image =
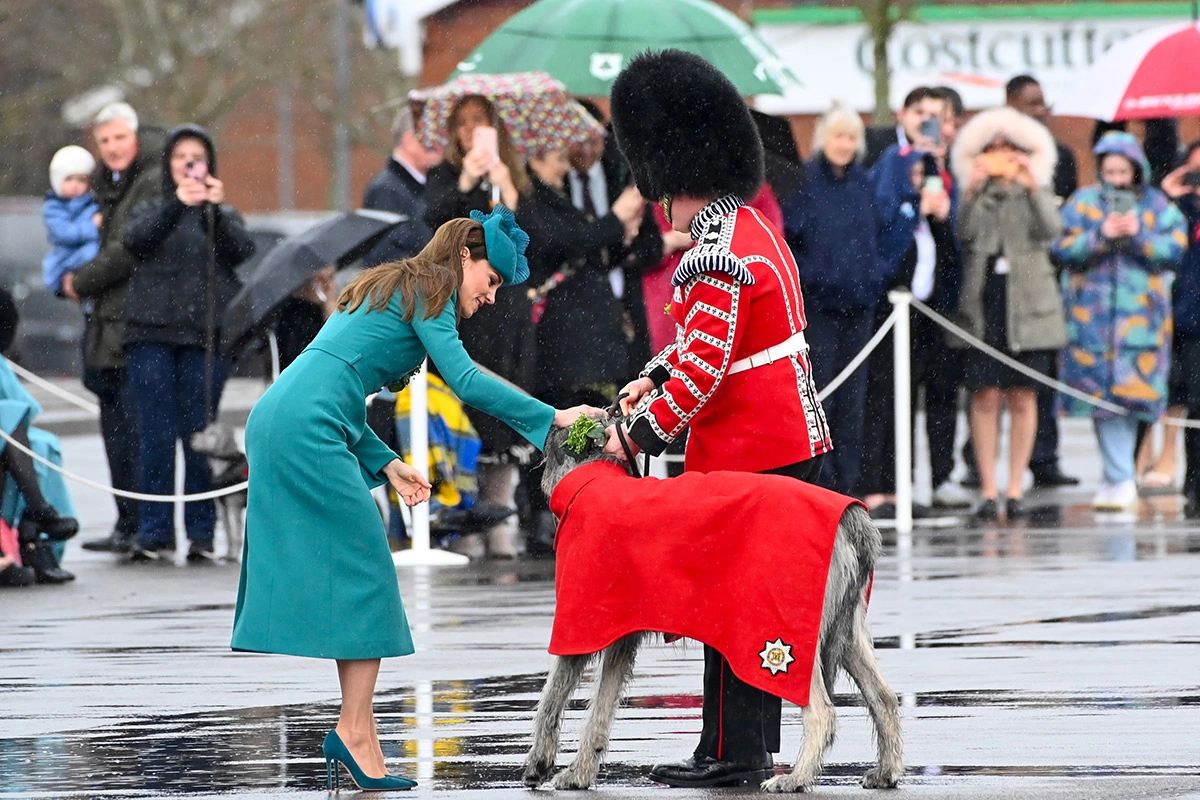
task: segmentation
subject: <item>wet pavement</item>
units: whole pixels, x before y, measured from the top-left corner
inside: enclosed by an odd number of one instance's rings
[[[944,527],[918,529],[909,542],[884,532],[888,545],[874,584],[870,617],[882,671],[902,699],[907,777],[893,797],[1200,797],[1200,525],[1181,519],[1177,497],[1144,502],[1139,515],[1098,517],[1086,506],[1086,488],[1038,495],[1039,514],[1028,525],[973,527],[960,519]],[[320,741],[337,717],[337,683],[332,662],[229,652],[237,565],[127,564],[80,550],[79,541],[108,531],[112,505],[96,492],[74,492],[87,528],[70,546],[65,564],[79,576],[73,585],[0,591],[0,795],[18,797],[325,796]],[[531,797],[519,782],[534,707],[549,659],[545,651],[553,612],[553,564],[521,561],[474,564],[469,568],[404,569],[399,577],[418,653],[384,662],[376,707],[385,753],[393,770],[420,780],[419,796]],[[643,777],[650,764],[690,754],[698,733],[701,650],[697,645],[654,645],[644,649],[595,791],[599,797],[690,798],[741,793],[666,790]],[[856,783],[874,754],[869,723],[847,681],[838,685],[839,736],[815,796],[868,796]],[[103,474],[98,438],[83,432],[63,437],[68,466],[86,474]],[[560,766],[572,758],[587,699],[581,691],[566,718]],[[785,703],[782,763],[790,765],[801,740],[800,711]],[[1068,437],[1069,466],[1088,477],[1087,440]]]

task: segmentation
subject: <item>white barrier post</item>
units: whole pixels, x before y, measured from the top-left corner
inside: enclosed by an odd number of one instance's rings
[[[394,564],[398,566],[423,566],[438,565],[455,566],[468,564],[469,559],[464,555],[431,548],[429,503],[422,503],[411,508],[411,548],[393,553]],[[410,439],[413,466],[428,480],[428,428],[429,420],[427,398],[428,383],[427,368],[424,363],[408,385],[410,392]]]
[[[910,323],[912,294],[905,290],[888,291],[888,299],[898,312],[893,332],[894,368],[895,465],[896,515],[896,528],[899,535],[911,533],[913,526],[912,510],[913,498],[912,461],[911,372],[910,353],[911,346]]]

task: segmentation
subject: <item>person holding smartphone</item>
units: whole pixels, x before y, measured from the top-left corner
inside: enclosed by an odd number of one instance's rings
[[[520,216],[533,184],[491,102],[483,96],[466,96],[456,104],[449,115],[444,160],[427,172],[425,222],[432,231],[451,219],[468,216],[471,211],[489,213],[498,200]],[[531,302],[523,289],[502,288],[497,292],[495,308],[488,314],[463,320],[460,333],[467,351],[475,361],[526,390],[535,390],[536,344]],[[526,442],[505,425],[485,415],[471,417],[482,442],[479,473],[480,497],[503,506],[517,506],[513,474],[519,465],[527,465],[533,452]],[[470,556],[511,557],[517,555],[517,545],[500,525],[485,536],[486,550],[480,546],[480,537],[463,537],[455,547]]]
[[[1078,189],[1063,208],[1065,232],[1054,246],[1054,253],[1069,271],[1062,276],[1069,340],[1061,361],[1060,379],[1073,387],[1124,409],[1124,415],[1063,396],[1061,403],[1070,414],[1092,417],[1104,465],[1103,482],[1092,503],[1096,511],[1135,511],[1138,504],[1135,457],[1139,421],[1154,422],[1166,411],[1171,354],[1171,290],[1175,269],[1187,245],[1186,223],[1181,212],[1162,192],[1150,186],[1150,166],[1135,136],[1116,131],[1105,134],[1093,149],[1102,183]]]
[[[217,323],[240,286],[233,269],[255,252],[239,212],[225,203],[224,183],[217,177],[215,148],[210,134],[198,125],[183,125],[170,132],[162,153],[161,196],[135,209],[133,218],[123,232],[122,243],[135,259],[126,308],[124,343],[127,364],[136,399],[136,412],[140,441],[140,492],[159,495],[174,494],[176,441],[183,443],[186,493],[201,493],[212,488],[207,457],[191,449],[191,434],[204,428],[217,409],[227,367],[214,346],[218,338]],[[134,560],[152,560],[176,547],[172,504],[148,502],[139,504],[139,526],[132,552]],[[216,508],[211,500],[186,503],[184,514],[190,561],[211,559]]]
[[[1051,187],[1056,156],[1053,138],[1042,124],[1008,106],[979,112],[959,133],[950,159],[962,196],[956,222],[962,253],[962,286],[955,320],[959,326],[1010,358],[1043,375],[1051,374],[1056,352],[1066,341],[1062,302],[1049,249],[1063,228]],[[1035,380],[953,336],[948,343],[963,352],[963,384],[970,394],[970,427],[980,478],[981,501],[974,514],[978,520],[990,523],[1004,514],[1008,522],[1029,516],[1022,483],[1030,462],[1037,428]],[[1006,405],[1011,419],[1006,499],[1001,507],[997,471],[999,416]]]
[[[955,312],[961,268],[953,227],[954,202],[933,155],[910,147],[889,149],[871,169],[870,182],[879,212],[879,244],[888,277],[868,331],[876,330],[885,323],[893,308],[885,299],[887,289],[906,288],[919,300],[945,315]],[[947,348],[944,334],[928,318],[918,314],[912,318],[911,344],[913,401],[923,385],[934,500],[946,501],[948,480],[953,470],[960,358]],[[895,517],[895,453],[893,348],[889,337],[868,358],[864,442],[871,443],[871,458],[864,458],[858,492],[876,519]],[[915,503],[914,516],[928,516],[930,508]],[[957,503],[969,505],[972,500],[959,497]]]
[[[502,203],[514,211],[518,209],[522,195],[528,192],[530,185],[527,173],[492,103],[484,96],[467,96],[456,103],[449,116],[449,143],[446,149],[444,162],[430,170],[427,176],[427,201],[426,222],[434,229],[449,219],[464,216],[471,210],[489,211],[496,203]]]
[[[947,103],[945,96],[936,89],[926,86],[920,86],[913,89],[905,96],[902,106],[896,113],[897,125],[867,128],[865,135],[865,150],[862,162],[864,168],[870,169],[890,147],[911,145],[922,152],[934,153],[941,161],[945,154],[945,138],[940,131],[940,125],[936,126],[938,134],[934,135],[935,125],[928,120],[941,120],[946,117]]]

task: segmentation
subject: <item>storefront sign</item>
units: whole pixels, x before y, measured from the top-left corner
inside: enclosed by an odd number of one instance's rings
[[[1070,87],[1076,71],[1088,66],[1114,43],[1148,27],[1183,21],[1186,17],[1096,15],[1092,17],[1037,18],[1036,8],[1025,4],[1026,18],[1016,18],[1012,13],[988,14],[986,10],[1003,11],[1005,6],[983,6],[977,19],[971,19],[966,6],[956,7],[959,14],[930,14],[931,20],[898,23],[889,42],[889,62],[892,70],[890,99],[892,108],[898,107],[909,90],[920,85],[949,85],[960,92],[968,108],[985,108],[1003,103],[1003,85],[1016,74],[1030,73],[1041,82],[1051,103]],[[757,14],[755,28],[805,85],[782,97],[760,96],[756,106],[769,113],[822,113],[836,98],[865,113],[874,110],[873,48],[867,27],[862,22],[846,24],[815,24],[787,19],[805,17],[802,9],[795,14]],[[1137,3],[1120,3],[1121,8],[1135,15]],[[1080,5],[1103,13],[1105,4],[1088,3]]]

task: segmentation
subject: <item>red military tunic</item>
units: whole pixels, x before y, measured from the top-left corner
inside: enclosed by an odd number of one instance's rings
[[[808,350],[729,376],[729,367],[735,362],[785,342],[806,327],[798,269],[781,233],[757,211],[731,194],[714,201],[699,212],[691,223],[691,234],[698,244],[685,254],[672,279],[675,290],[670,312],[677,324],[677,340],[653,359],[644,372],[659,388],[652,401],[640,407],[629,419],[630,435],[642,449],[656,456],[689,427],[685,466],[690,471],[730,470],[760,472],[804,461],[832,450],[828,428],[812,377]]]

